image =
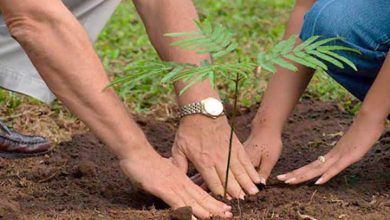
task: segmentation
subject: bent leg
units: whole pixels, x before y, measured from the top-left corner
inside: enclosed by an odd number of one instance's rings
[[[304,40],[312,36],[317,35],[326,38],[340,36],[346,39],[333,44],[345,46],[357,49],[362,52],[362,55],[353,54],[349,52],[342,51],[337,53],[346,57],[355,63],[358,68],[358,73],[350,68],[340,69],[331,65],[328,74],[332,77],[359,99],[363,100],[375,79],[384,62],[390,46],[390,26],[387,24],[390,19],[390,1],[384,0],[379,0],[370,2],[363,0],[318,0],[306,15],[300,38]]]
[[[21,47],[10,35],[7,27],[4,22],[2,15],[0,15],[0,87],[13,91],[19,92],[36,98],[44,102],[49,103],[56,98],[46,85],[33,65]],[[80,22],[87,32],[91,41],[95,41],[98,35],[120,2],[120,0],[64,0],[65,7],[66,6]]]
[[[33,0],[0,0],[0,6],[11,35],[18,41],[48,86],[53,92],[68,108],[82,119],[95,133],[118,153],[139,137],[143,137],[142,131],[130,120],[124,107],[112,89],[103,90],[109,82],[102,65],[94,50],[86,32],[76,19],[60,0],[41,0],[39,5]]]

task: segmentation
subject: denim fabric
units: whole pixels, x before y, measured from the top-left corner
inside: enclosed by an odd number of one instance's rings
[[[334,45],[339,45],[346,46],[360,50],[364,55],[359,55],[348,52],[336,52],[346,57],[355,63],[358,69],[358,73],[350,68],[340,69],[334,66],[330,65],[328,74],[360,100],[364,100],[367,93],[375,79],[384,62],[390,47],[390,0],[318,0],[306,14],[300,37],[305,40],[314,35],[319,35],[322,39],[331,37],[340,36],[346,39],[332,43]]]

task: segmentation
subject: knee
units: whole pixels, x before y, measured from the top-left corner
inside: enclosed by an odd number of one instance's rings
[[[321,2],[330,2],[328,1],[319,1],[319,3],[314,4],[314,6],[307,12],[305,16],[301,34],[302,40],[305,40],[313,36],[317,35],[326,38],[334,37],[339,36],[346,38],[351,37],[353,30],[355,22],[353,20],[357,16],[345,16],[348,11],[344,11],[340,5],[330,4],[331,3],[325,4]]]
[[[2,6],[4,20],[7,26],[12,37],[18,41],[21,42],[38,37],[43,33],[49,28],[54,26],[59,25],[64,22],[63,16],[64,10],[66,13],[66,7],[61,7],[61,2],[54,1],[40,4],[38,4],[34,1],[29,0],[27,1],[16,1],[16,4],[8,7],[6,6]]]

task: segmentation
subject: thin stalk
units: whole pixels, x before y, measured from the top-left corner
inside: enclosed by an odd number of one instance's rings
[[[231,157],[233,141],[233,136],[235,128],[236,122],[236,115],[239,92],[239,89],[240,75],[237,71],[236,75],[235,86],[234,102],[233,111],[231,122],[231,128],[229,142],[228,156],[227,163],[226,171],[225,175],[224,194],[224,199],[227,199],[227,189],[229,177],[229,173],[230,167]]]

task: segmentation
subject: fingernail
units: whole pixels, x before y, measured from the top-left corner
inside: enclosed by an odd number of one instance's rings
[[[289,184],[295,181],[297,179],[294,177],[292,178],[291,178],[285,181],[286,184]]]
[[[224,215],[225,213],[225,217],[229,218],[233,217],[233,214],[230,212],[225,212]]]
[[[278,179],[282,181],[286,178],[287,175],[285,174],[281,174],[283,175],[278,175],[277,178]]]
[[[227,198],[229,201],[232,200],[232,197],[228,195],[227,194]]]
[[[323,178],[322,177],[318,179],[315,183],[315,185],[318,185],[322,183]]]
[[[260,183],[263,183],[261,184],[266,185],[266,179],[262,177],[260,179]]]
[[[250,189],[249,192],[251,195],[257,194],[259,191],[257,187],[254,187]]]
[[[241,194],[239,198],[242,200],[245,200],[245,194]]]
[[[262,178],[260,176],[256,176],[255,179],[255,183],[260,183]]]
[[[225,204],[223,207],[224,210],[227,211],[231,210],[232,208],[232,207]]]

